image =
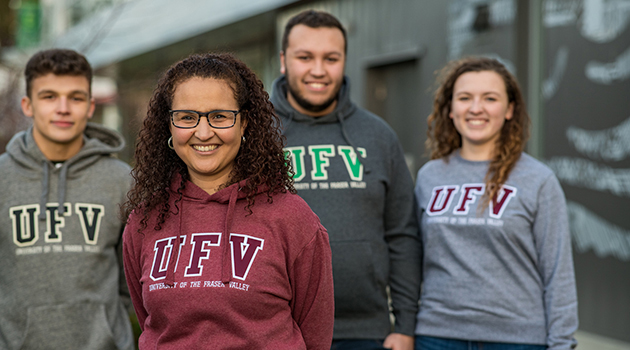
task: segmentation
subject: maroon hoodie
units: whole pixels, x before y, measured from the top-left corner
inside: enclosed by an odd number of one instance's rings
[[[237,183],[211,195],[187,181],[182,200],[175,204],[177,186],[172,186],[169,204],[172,212],[160,230],[155,230],[156,213],[150,216],[147,228],[139,233],[140,214],[132,213],[128,220],[123,239],[125,274],[142,332],[139,341],[139,349],[330,349],[333,329],[334,307],[331,255],[327,232],[317,217],[299,196],[288,193],[277,193],[270,204],[265,193],[258,193],[251,215],[245,208],[247,201]]]

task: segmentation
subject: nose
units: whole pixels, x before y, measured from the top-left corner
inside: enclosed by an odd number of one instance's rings
[[[324,67],[324,61],[321,59],[315,59],[312,67],[310,71],[311,75],[318,77],[323,77],[326,73],[326,71]]]
[[[476,99],[475,97],[472,102],[470,108],[470,112],[474,114],[476,114],[481,113],[483,109],[482,107],[482,103],[480,99]]]
[[[199,123],[195,129],[195,134],[199,140],[207,140],[213,137],[215,133],[215,130],[209,124],[208,118],[207,116],[203,116],[202,117],[199,121]],[[203,118],[205,117],[206,119],[204,122]]]
[[[57,112],[60,114],[69,114],[69,105],[68,98],[64,96],[62,96],[58,99]]]

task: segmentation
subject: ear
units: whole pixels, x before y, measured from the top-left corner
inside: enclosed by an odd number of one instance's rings
[[[90,104],[87,115],[88,117],[88,119],[92,118],[93,114],[95,110],[95,99],[92,97],[90,100]]]
[[[286,74],[285,56],[285,55],[284,51],[280,51],[280,63],[281,65],[280,70],[281,74]]]
[[[512,119],[514,110],[514,102],[511,102],[508,107],[508,110],[506,112],[505,119],[508,120]]]
[[[21,100],[21,107],[23,112],[25,116],[29,117],[33,117],[33,110],[31,100],[28,96],[24,96]]]
[[[247,127],[247,118],[243,118],[243,116],[241,116],[240,121],[241,121],[240,126],[241,135],[244,135],[244,133]]]

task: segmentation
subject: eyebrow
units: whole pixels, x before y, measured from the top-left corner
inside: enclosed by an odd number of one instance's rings
[[[86,96],[86,97],[90,95],[89,94],[87,91],[79,90],[73,90],[68,93],[68,95],[74,95],[78,94]],[[37,92],[36,96],[37,95],[38,96],[46,94],[59,94],[59,92],[54,90],[44,90]]]
[[[489,94],[501,96],[501,93],[496,91],[486,91],[488,92],[483,92],[482,95],[491,95]],[[455,96],[463,94],[472,94],[471,92],[467,91],[459,91],[454,94]]]
[[[313,51],[312,51],[305,49],[296,49],[294,53],[295,55],[302,54],[314,54]],[[332,51],[324,53],[326,55],[343,55],[343,53],[338,51]]]

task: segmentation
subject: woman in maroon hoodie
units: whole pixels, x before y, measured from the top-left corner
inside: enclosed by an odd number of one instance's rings
[[[331,255],[327,233],[307,204],[295,194],[288,165],[284,157],[278,120],[262,84],[247,66],[232,56],[225,54],[192,55],[173,65],[160,80],[151,100],[137,144],[133,174],[136,181],[124,209],[129,218],[124,234],[124,261],[126,277],[142,332],[139,342],[139,349],[330,349],[334,315]]]

